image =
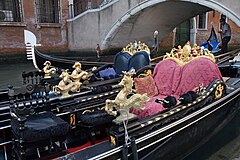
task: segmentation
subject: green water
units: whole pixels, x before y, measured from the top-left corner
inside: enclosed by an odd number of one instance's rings
[[[210,139],[207,143],[202,146],[196,151],[186,158],[185,160],[240,160],[240,127],[239,122],[240,124],[240,110],[237,115],[216,135]]]
[[[22,84],[22,78],[21,76],[23,71],[29,72],[27,71],[33,71],[34,69],[34,68],[31,62],[25,62],[27,63],[10,64],[1,64],[0,67],[0,89],[6,89],[8,85],[18,86]]]

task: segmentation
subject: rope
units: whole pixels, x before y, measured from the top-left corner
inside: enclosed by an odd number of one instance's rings
[[[127,120],[125,121],[123,121],[124,128],[125,136],[125,144],[127,145],[130,140],[131,140],[128,135],[127,127],[128,121],[128,113],[127,115]]]

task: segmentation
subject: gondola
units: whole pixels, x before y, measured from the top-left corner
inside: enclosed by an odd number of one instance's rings
[[[114,63],[104,63],[104,64],[96,62],[91,62],[79,61],[66,59],[60,59],[49,56],[41,53],[35,48],[36,44],[36,37],[29,31],[25,30],[25,40],[27,47],[27,58],[31,59],[37,71],[23,72],[22,75],[24,85],[28,84],[32,84],[47,83],[53,86],[58,84],[60,80],[59,76],[66,68],[70,72],[74,70],[74,65],[78,62],[80,66],[80,70],[89,75],[87,82],[88,83],[86,87],[91,88],[91,89],[97,86],[109,85],[116,84],[120,80],[122,75],[122,71],[126,71],[133,67],[139,72],[146,66],[150,66],[150,58],[148,48],[145,44],[140,42],[137,44],[138,48],[132,49],[133,45],[130,43],[120,52],[115,55],[114,59]],[[0,102],[2,104],[8,102],[7,90],[5,89],[0,92],[1,97]],[[52,74],[53,73],[52,77],[48,74]],[[45,57],[47,58],[40,58]]]
[[[72,59],[69,57],[56,57],[52,56],[42,53],[35,47],[40,46],[42,45],[38,44],[37,43],[36,36],[31,32],[27,30],[24,30],[24,35],[25,39],[26,49],[27,58],[28,60],[32,60],[34,67],[38,70],[42,70],[44,66],[43,65],[46,61],[50,61],[51,62],[53,66],[58,67],[56,68],[68,69],[72,70],[72,68],[73,64],[77,61],[80,61],[81,63],[84,67],[83,69],[88,69],[94,67],[99,67],[103,65],[109,64],[113,64],[113,62],[102,61],[102,62],[97,58],[86,59],[82,58],[72,58]]]
[[[220,43],[218,39],[214,28],[212,24],[212,27],[210,35],[206,42],[200,44],[200,46],[204,46],[202,47],[207,48],[214,54],[215,54],[219,52],[220,52],[221,48],[220,50],[219,45]]]
[[[227,54],[226,58],[224,55],[225,54],[221,55],[225,57],[225,58],[223,58],[221,62],[220,61],[218,65],[224,77],[226,75],[234,77],[232,76],[239,76],[239,63],[240,61],[239,57],[239,53],[240,49],[239,49],[235,51],[238,51],[236,52],[228,52],[231,54]]]
[[[170,75],[177,70],[172,68],[171,64],[184,66],[189,64],[188,68],[194,72],[189,72],[189,70],[182,70],[181,80],[185,80],[193,73],[195,77],[199,70],[204,75],[210,74],[209,69],[216,73],[214,80],[211,79],[203,94],[191,102],[177,104],[177,106],[171,107],[163,111],[153,112],[136,112],[141,118],[134,118],[121,122],[116,123],[109,131],[109,139],[98,144],[89,146],[59,158],[59,160],[68,159],[152,159],[181,159],[185,157],[200,146],[206,142],[230,121],[238,111],[240,107],[240,79],[235,77],[233,78],[228,77],[220,78],[219,71],[216,67],[210,67],[206,64],[210,62],[204,55],[202,58],[197,58],[191,62],[183,62],[177,58],[177,54],[173,55],[168,55],[158,64],[156,66],[153,73],[155,77],[158,76],[158,72],[165,75],[159,77],[165,77],[167,73],[162,70],[169,71]],[[180,82],[180,86],[186,84],[191,85],[192,82],[188,81]],[[194,66],[197,63],[207,65],[203,68]],[[164,64],[169,66],[164,69]],[[197,72],[190,68],[196,68]],[[153,106],[154,101],[151,102]]]
[[[66,57],[59,58],[50,56],[40,52],[35,48],[39,45],[36,42],[36,38],[34,34],[28,30],[24,30],[26,49],[27,59],[32,60],[33,64],[37,71],[41,71],[45,72],[44,70],[47,64],[50,73],[51,68],[55,70],[60,74],[64,70],[68,69],[68,71],[73,71],[74,69],[73,67],[76,62],[79,62],[81,65],[81,69],[85,70],[93,75],[91,78],[91,82],[97,79],[113,79],[122,75],[122,71],[127,71],[131,68],[133,68],[137,71],[146,66],[150,65],[150,50],[146,44],[140,42],[130,43],[119,52],[112,58],[110,58],[112,62],[100,61],[100,59],[93,58],[92,59],[88,58],[83,60],[77,58],[73,59]],[[50,81],[52,83],[58,83],[56,82]],[[108,59],[102,57],[101,59]],[[59,82],[59,79],[55,80]],[[100,84],[103,82],[99,83]]]
[[[185,79],[198,71],[192,70],[194,72],[185,71],[180,68],[185,66],[189,69],[198,69],[200,75],[205,75],[199,79],[206,79],[205,88],[199,89],[199,95],[196,99],[186,103],[179,103],[166,108],[157,103],[153,100],[146,103],[159,106],[160,110],[154,109],[148,112],[135,109],[131,109],[131,113],[134,113],[139,116],[117,122],[112,122],[116,117],[108,114],[102,109],[106,104],[107,99],[113,100],[120,93],[122,88],[113,88],[109,91],[95,94],[71,97],[63,99],[59,98],[49,98],[49,106],[45,109],[50,111],[65,121],[69,123],[70,129],[66,143],[66,150],[65,155],[58,154],[53,155],[54,158],[61,159],[119,159],[123,158],[142,159],[176,159],[184,157],[206,141],[226,124],[236,113],[240,106],[239,102],[240,94],[240,80],[236,77],[230,77],[233,75],[224,75],[228,78],[222,78],[217,65],[212,62],[213,56],[207,52],[206,54],[197,56],[192,60],[188,62],[179,60],[181,56],[177,53],[164,55],[164,60],[158,63],[154,68],[149,66],[136,75],[138,80],[144,79],[148,81],[148,85],[143,86],[152,86],[149,80],[149,70],[153,70],[153,75],[158,76],[160,72],[159,82],[162,79],[168,80],[178,71],[176,75],[180,74],[181,78],[172,82],[165,82],[168,84],[175,83],[181,79]],[[12,126],[9,125],[9,120],[12,116],[9,115],[9,106],[1,107],[2,118],[1,127],[5,133],[9,133]],[[30,150],[30,153],[37,158],[44,156],[48,157],[52,154],[46,154],[46,147],[41,150]],[[2,146],[6,146],[6,143],[12,144],[10,137],[6,136]],[[185,83],[192,84],[189,80],[185,81],[184,80],[177,85],[173,84],[177,88]],[[208,79],[208,70],[215,74],[214,78]],[[191,67],[195,64],[205,64],[201,67]],[[7,146],[6,153],[9,153],[10,150]],[[146,89],[152,93],[153,89]],[[154,98],[161,99],[161,95]],[[185,93],[189,88],[185,91],[180,91]]]
[[[144,66],[147,65],[148,67],[150,61],[147,53],[143,52],[143,53],[137,52],[134,56],[130,55],[127,50],[123,50],[126,52],[121,52],[117,54],[115,60],[118,65],[115,65],[115,71],[119,75],[112,75],[111,76],[112,72],[106,74],[105,71],[112,70],[112,65],[104,65],[95,70],[90,73],[96,76],[101,76],[101,80],[93,81],[86,85],[86,88],[81,89],[81,92],[77,93],[72,93],[70,97],[65,98],[61,98],[61,96],[55,96],[53,93],[49,94],[50,98],[48,103],[51,103],[52,108],[48,110],[50,110],[57,115],[60,115],[69,120],[69,114],[62,114],[62,112],[73,110],[67,113],[76,112],[80,113],[87,109],[91,109],[92,107],[89,105],[94,105],[93,108],[99,106],[106,101],[106,97],[110,97],[115,96],[118,92],[119,88],[116,84],[121,80],[122,71],[127,70],[131,67],[134,67],[138,69],[140,74],[144,70]],[[31,71],[33,72],[24,73],[22,74],[23,80],[23,85],[28,87],[41,85],[48,84],[50,88],[58,84],[60,80],[53,78],[44,78],[44,75],[42,71]],[[1,93],[0,108],[1,112],[0,127],[1,133],[5,134],[9,132],[11,127],[10,123],[9,104],[9,100],[8,91],[7,89],[0,92]],[[3,137],[2,142],[0,146],[4,147],[5,152],[6,154],[6,145],[8,148],[10,143],[8,135],[7,137]],[[82,106],[78,109],[76,109],[75,105]],[[12,89],[18,89],[21,85],[15,87]]]
[[[35,35],[31,32],[27,30],[24,30],[24,33],[26,48],[27,59],[32,61],[35,68],[39,71],[43,69],[44,65],[43,65],[46,61],[50,61],[52,65],[53,66],[60,69],[69,69],[71,72],[73,64],[77,61],[80,62],[85,70],[88,69],[95,67],[99,68],[100,67],[102,68],[108,66],[112,66],[116,65],[119,60],[120,59],[116,59],[119,55],[123,56],[126,58],[119,61],[122,61],[124,65],[126,62],[124,61],[129,60],[130,62],[131,55],[137,56],[135,55],[136,51],[137,53],[142,52],[139,54],[143,54],[146,59],[150,59],[143,52],[145,52],[150,55],[150,51],[146,45],[144,43],[138,42],[136,44],[132,43],[128,44],[124,49],[115,55],[109,55],[104,57],[104,56],[99,58],[95,57],[88,57],[84,58],[84,57],[80,58],[76,57],[59,57],[47,55],[43,53],[40,52],[37,48],[37,46],[41,46],[42,45],[36,43],[36,39]],[[143,51],[137,46],[142,46],[144,51]],[[142,65],[141,63],[139,67],[135,65],[134,67],[136,67],[140,68]],[[134,47],[138,47],[138,48],[134,48]],[[135,62],[131,62],[129,63],[133,63]],[[148,63],[150,62],[146,62],[144,63]]]

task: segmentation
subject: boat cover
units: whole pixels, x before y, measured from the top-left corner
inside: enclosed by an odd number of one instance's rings
[[[207,42],[202,43],[201,42],[200,47],[203,46],[203,47],[208,49],[211,48],[212,46],[211,52],[214,53],[218,52],[222,49],[218,48],[218,47],[220,43],[218,39],[215,31],[213,26],[212,25],[211,33],[207,41]],[[210,42],[211,47],[209,45]]]
[[[55,116],[52,112],[44,112],[46,113],[30,115],[25,123],[25,127],[23,131],[23,137],[22,137],[25,142],[34,142],[51,138],[52,139],[59,137],[65,136],[68,133],[69,129],[69,124],[63,120],[59,117]],[[11,120],[11,124],[13,132],[19,138],[21,133],[20,130],[19,122],[15,119],[14,118]]]

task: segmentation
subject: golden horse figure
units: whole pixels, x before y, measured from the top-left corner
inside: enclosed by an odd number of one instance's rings
[[[88,80],[91,76],[91,74],[85,71],[81,70],[81,63],[79,62],[75,62],[75,65],[74,63],[73,68],[75,68],[73,72],[72,72],[70,76],[71,76],[71,79],[75,82],[80,82],[80,80],[88,81]]]
[[[43,72],[45,73],[44,79],[45,78],[51,78],[51,74],[52,74],[56,73],[57,69],[51,66],[51,62],[50,61],[46,61],[44,64]]]
[[[132,75],[135,74],[135,70],[133,69],[128,72],[123,72],[124,74],[124,76],[120,83],[118,85],[122,87],[122,89],[118,94],[115,99],[116,100],[111,100],[107,99],[106,102],[105,109],[108,113],[109,114],[116,116],[118,111],[121,114],[114,120],[114,122],[119,123],[125,120],[127,120],[136,117],[135,115],[129,112],[129,109],[132,107],[140,109],[145,109],[141,107],[143,106],[142,105],[151,99],[146,95],[148,94],[134,94],[132,93],[135,91],[131,88],[133,87],[133,82]],[[126,97],[131,94],[133,94],[132,96],[129,98]],[[116,111],[113,110],[115,109]]]
[[[62,95],[62,99],[63,98],[71,96],[69,95],[69,91],[74,92],[80,92],[80,88],[81,84],[80,82],[73,82],[70,78],[70,74],[69,76],[68,70],[64,70],[59,77],[63,79],[59,82],[59,84],[53,87],[53,90],[56,95],[57,95],[60,91]]]

